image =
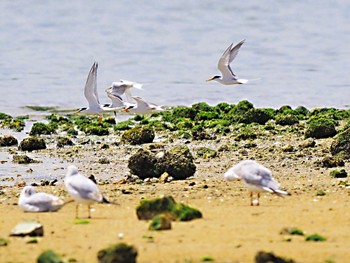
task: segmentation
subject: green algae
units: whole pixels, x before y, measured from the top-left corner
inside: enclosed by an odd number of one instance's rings
[[[189,221],[198,218],[202,218],[202,213],[198,210],[181,203],[176,203],[172,196],[166,196],[161,198],[149,199],[141,200],[140,204],[136,207],[136,213],[139,220],[149,220],[157,215],[162,214],[167,216],[174,221]]]
[[[52,250],[49,249],[40,254],[37,260],[38,263],[63,263],[64,261],[60,258],[58,254],[57,254]]]
[[[55,131],[55,129],[51,126],[44,123],[39,122],[35,122],[37,123],[34,123],[29,134],[29,135],[33,136],[38,135],[50,135],[54,133]]]
[[[138,253],[135,247],[131,245],[127,245],[126,243],[119,243],[114,245],[113,245],[99,251],[98,252],[97,258],[99,263],[136,263],[136,258]]]
[[[153,140],[155,136],[154,130],[151,128],[147,126],[137,126],[135,127],[130,129],[124,132],[122,136],[121,141],[123,143],[128,143],[132,145],[136,145],[140,144],[149,143],[153,142]]]

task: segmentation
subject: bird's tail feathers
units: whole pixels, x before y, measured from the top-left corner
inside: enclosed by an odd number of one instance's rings
[[[109,204],[114,205],[120,205],[120,204],[113,202],[111,202],[104,197],[103,198],[101,203]]]
[[[277,189],[278,190],[271,189],[273,193],[277,195],[282,197],[283,196],[287,195],[291,195],[291,194],[285,191]]]

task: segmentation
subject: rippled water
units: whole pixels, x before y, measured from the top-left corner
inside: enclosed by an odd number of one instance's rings
[[[0,111],[12,114],[21,114],[27,111],[21,107],[28,105],[57,106],[61,108],[74,109],[85,105],[83,89],[88,71],[94,60],[99,62],[98,82],[101,100],[107,102],[104,92],[106,86],[120,78],[145,83],[144,90],[135,93],[158,104],[171,105],[188,105],[194,102],[203,101],[213,104],[223,101],[234,103],[246,98],[257,106],[278,107],[285,104],[293,106],[322,107],[326,106],[345,107],[349,106],[350,89],[348,77],[350,73],[350,0],[324,1],[255,1],[251,0],[241,1],[224,0],[219,2],[202,0],[154,1],[19,1],[1,0],[0,8]],[[233,65],[234,70],[240,78],[262,78],[247,85],[223,86],[217,83],[205,83],[206,79],[218,73],[216,67],[217,61],[230,42],[238,42],[244,37],[246,41]]]

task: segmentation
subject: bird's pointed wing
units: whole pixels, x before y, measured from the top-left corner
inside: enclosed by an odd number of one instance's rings
[[[230,50],[229,63],[231,63],[237,55],[241,46],[242,46],[245,41],[245,39],[242,40],[233,47],[232,46]]]
[[[87,80],[85,85],[84,94],[88,102],[89,106],[98,105],[99,105],[99,101],[97,91],[97,71],[98,65],[95,61],[91,68],[88,75]]]
[[[229,65],[230,61],[230,54],[233,43],[225,50],[225,51],[221,57],[218,62],[218,68],[221,73],[222,73],[222,79],[235,77],[235,75],[232,71]]]
[[[121,79],[120,78],[120,82],[127,85],[131,88],[134,87],[132,88],[136,88],[138,89],[143,90],[142,86],[143,86],[142,84],[135,82],[125,80]]]
[[[109,93],[107,93],[107,95],[112,101],[111,109],[112,108],[124,107],[125,105],[121,97],[120,96]]]
[[[150,107],[149,103],[144,100],[144,99],[140,97],[134,97],[136,96],[132,97],[136,102],[137,103],[137,107],[141,109],[143,109],[150,108]]]

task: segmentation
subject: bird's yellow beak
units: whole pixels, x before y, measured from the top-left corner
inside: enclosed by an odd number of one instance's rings
[[[121,111],[126,112],[128,113],[129,111],[129,109],[127,108],[125,108]]]
[[[212,77],[206,80],[208,83],[208,81],[212,81],[215,77]]]

